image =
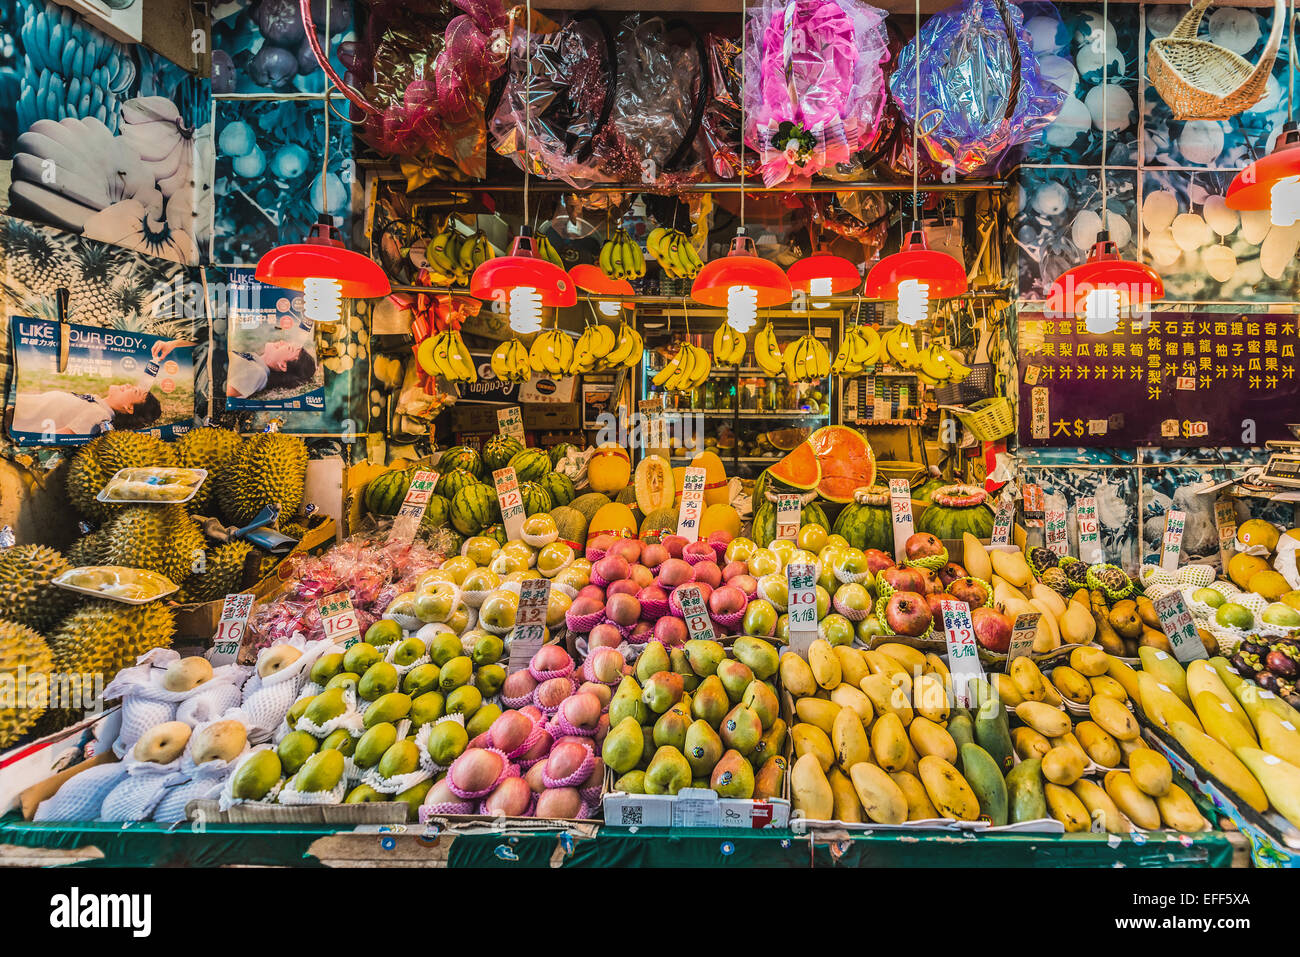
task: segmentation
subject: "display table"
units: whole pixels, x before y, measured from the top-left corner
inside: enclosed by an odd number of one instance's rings
[[[849,867],[1004,866],[1067,867],[1228,867],[1248,859],[1237,851],[1239,835],[1215,831],[1192,836],[1159,834],[1111,839],[1106,834],[965,836],[954,832],[795,833],[789,830],[683,829],[623,829],[578,827],[566,832],[521,830],[427,833],[417,826],[396,830],[373,827],[347,831],[317,827],[228,825],[87,824],[31,824],[12,816],[0,820],[0,864],[105,866],[192,867],[236,865],[299,866],[515,866],[636,867],[682,866]]]

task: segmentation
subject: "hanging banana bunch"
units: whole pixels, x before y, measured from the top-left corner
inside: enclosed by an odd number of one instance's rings
[[[770,320],[755,336],[754,345],[755,361],[767,376],[774,376],[780,374],[783,370],[783,364],[782,353],[777,343],[773,326]]]
[[[868,367],[873,366],[879,361],[881,350],[881,339],[873,327],[862,327],[855,324],[847,329],[841,340],[839,349],[831,368],[838,375],[858,375]]]
[[[578,339],[569,370],[570,374],[580,374],[595,371],[606,371],[620,367],[632,368],[640,361],[644,343],[639,333],[625,322],[620,322],[617,331],[602,324],[588,326]]]
[[[458,331],[444,330],[422,341],[417,351],[417,362],[428,375],[440,375],[449,382],[463,382],[472,383],[478,381],[476,368],[468,349]]]
[[[709,356],[702,348],[683,342],[675,355],[652,379],[652,384],[669,392],[688,392],[699,386],[708,376],[711,369],[711,361]]]
[[[647,249],[670,279],[694,278],[703,266],[703,262],[687,236],[679,230],[662,227],[657,227],[647,236]]]
[[[810,334],[806,334],[786,345],[782,353],[782,367],[789,382],[808,382],[825,378],[830,372],[830,356],[825,344]]]
[[[565,267],[562,259],[552,243],[545,235],[535,234],[533,238],[533,247],[536,255],[541,258],[561,268]]]
[[[429,240],[425,249],[425,256],[433,271],[435,284],[464,286],[468,284],[470,274],[477,263],[473,259],[476,242],[481,236],[482,240],[480,246],[481,262],[491,257],[492,251],[481,231],[468,238],[458,231],[450,218],[442,229]]]
[[[972,371],[960,361],[960,354],[953,350],[946,350],[936,343],[932,343],[919,352],[919,378],[927,384],[933,386],[947,382],[958,383]]]
[[[493,352],[490,361],[491,368],[498,379],[511,383],[521,383],[527,381],[532,373],[528,350],[518,338],[512,338],[501,343]]]
[[[645,275],[645,259],[640,247],[624,229],[620,228],[602,246],[599,258],[599,266],[606,276],[616,279],[639,279]]]
[[[713,338],[714,359],[721,365],[734,366],[741,364],[747,350],[746,337],[724,321],[716,331]]]
[[[566,334],[558,330],[547,330],[537,334],[529,350],[528,357],[532,371],[539,375],[558,377],[567,375],[575,354],[574,341]]]
[[[914,369],[920,366],[920,353],[915,344],[912,328],[904,324],[899,324],[887,332],[881,339],[882,356],[895,365],[904,369]]]

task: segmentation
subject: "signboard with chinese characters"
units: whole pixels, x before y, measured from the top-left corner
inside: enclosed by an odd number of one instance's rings
[[[246,592],[225,595],[220,619],[213,637],[213,644],[206,656],[214,667],[235,663],[243,641],[254,598],[252,592]]]
[[[1101,335],[1087,334],[1080,321],[1021,312],[1018,324],[1018,349],[1021,384],[1018,437],[1021,445],[1123,447],[1142,445],[1173,447],[1258,445],[1266,441],[1293,438],[1287,427],[1300,400],[1297,317],[1283,314],[1157,313],[1145,320],[1124,320],[1115,332]]]
[[[1181,592],[1174,589],[1152,602],[1160,624],[1166,636],[1176,659],[1185,666],[1190,661],[1209,657]]]
[[[945,599],[939,602],[949,658],[948,664],[956,703],[962,707],[970,707],[972,703],[970,683],[972,678],[983,678],[984,674],[978,658],[978,649],[972,623],[969,605],[965,602]]]
[[[359,622],[348,592],[344,591],[320,598],[318,604],[325,639],[349,648],[361,639]]]
[[[680,587],[678,594],[689,638],[694,639],[715,640],[716,636],[704,600],[702,591],[698,585],[692,584]]]
[[[1045,513],[1045,546],[1060,558],[1068,554],[1068,547],[1066,521],[1066,512],[1062,509],[1047,509]]]
[[[525,514],[523,503],[516,472],[513,467],[507,466],[492,473],[500,509],[502,522],[508,538],[512,540],[520,538]]]
[[[905,557],[905,544],[914,532],[910,484],[904,479],[891,479],[889,483],[893,533],[896,559],[902,561]]]
[[[526,440],[522,420],[522,409],[517,405],[498,409],[497,414],[499,433],[504,436],[517,439],[522,445]]]
[[[543,643],[546,633],[545,629],[551,582],[545,578],[529,578],[520,582],[520,594],[516,615],[515,626],[511,634],[510,654],[508,662],[508,672],[513,673],[526,667]]]
[[[1097,563],[1104,561],[1104,553],[1101,546],[1096,498],[1092,496],[1081,497],[1076,506],[1076,519],[1080,557],[1084,562]]]
[[[1172,509],[1166,513],[1165,531],[1162,537],[1160,565],[1166,571],[1175,572],[1179,564],[1181,552],[1181,544],[1186,523],[1186,513],[1180,510]]]
[[[810,645],[818,636],[815,565],[795,562],[787,565],[789,642],[792,651],[806,657]]]
[[[439,477],[439,473],[431,470],[420,470],[415,472],[405,497],[394,520],[389,537],[403,541],[411,541],[420,525],[429,501]]]
[[[793,541],[797,538],[800,526],[802,510],[801,495],[782,493],[777,496],[776,538]]]
[[[683,489],[678,521],[677,534],[683,537],[689,542],[697,542],[699,535],[699,523],[703,508],[703,495],[706,479],[706,470],[699,467],[687,467],[683,479]]]

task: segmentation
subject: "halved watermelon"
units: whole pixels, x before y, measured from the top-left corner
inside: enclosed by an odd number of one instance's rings
[[[784,429],[769,431],[767,435],[768,440],[774,448],[780,451],[789,452],[794,450],[807,439],[810,431],[806,428],[788,428]]]
[[[873,484],[876,473],[874,455],[865,437],[851,427],[831,425],[820,428],[812,434],[802,448],[808,449],[819,468],[820,475],[815,487],[822,498],[834,502],[852,502],[855,489]]]
[[[817,488],[822,476],[822,470],[816,453],[808,440],[800,443],[779,461],[767,469],[771,479],[795,489],[812,490]]]

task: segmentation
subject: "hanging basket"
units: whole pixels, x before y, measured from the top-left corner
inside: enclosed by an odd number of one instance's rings
[[[1212,0],[1201,0],[1186,13],[1169,36],[1153,40],[1147,52],[1147,77],[1178,120],[1196,119],[1222,120],[1244,112],[1260,100],[1264,93],[1279,46],[1286,18],[1285,0],[1275,0],[1272,28],[1260,61],[1253,65],[1238,54],[1197,37],[1198,27]]]
[[[972,403],[971,407],[949,406],[939,406],[953,412],[961,422],[978,441],[995,441],[1015,432],[1015,424],[1009,400],[1002,395]]]

